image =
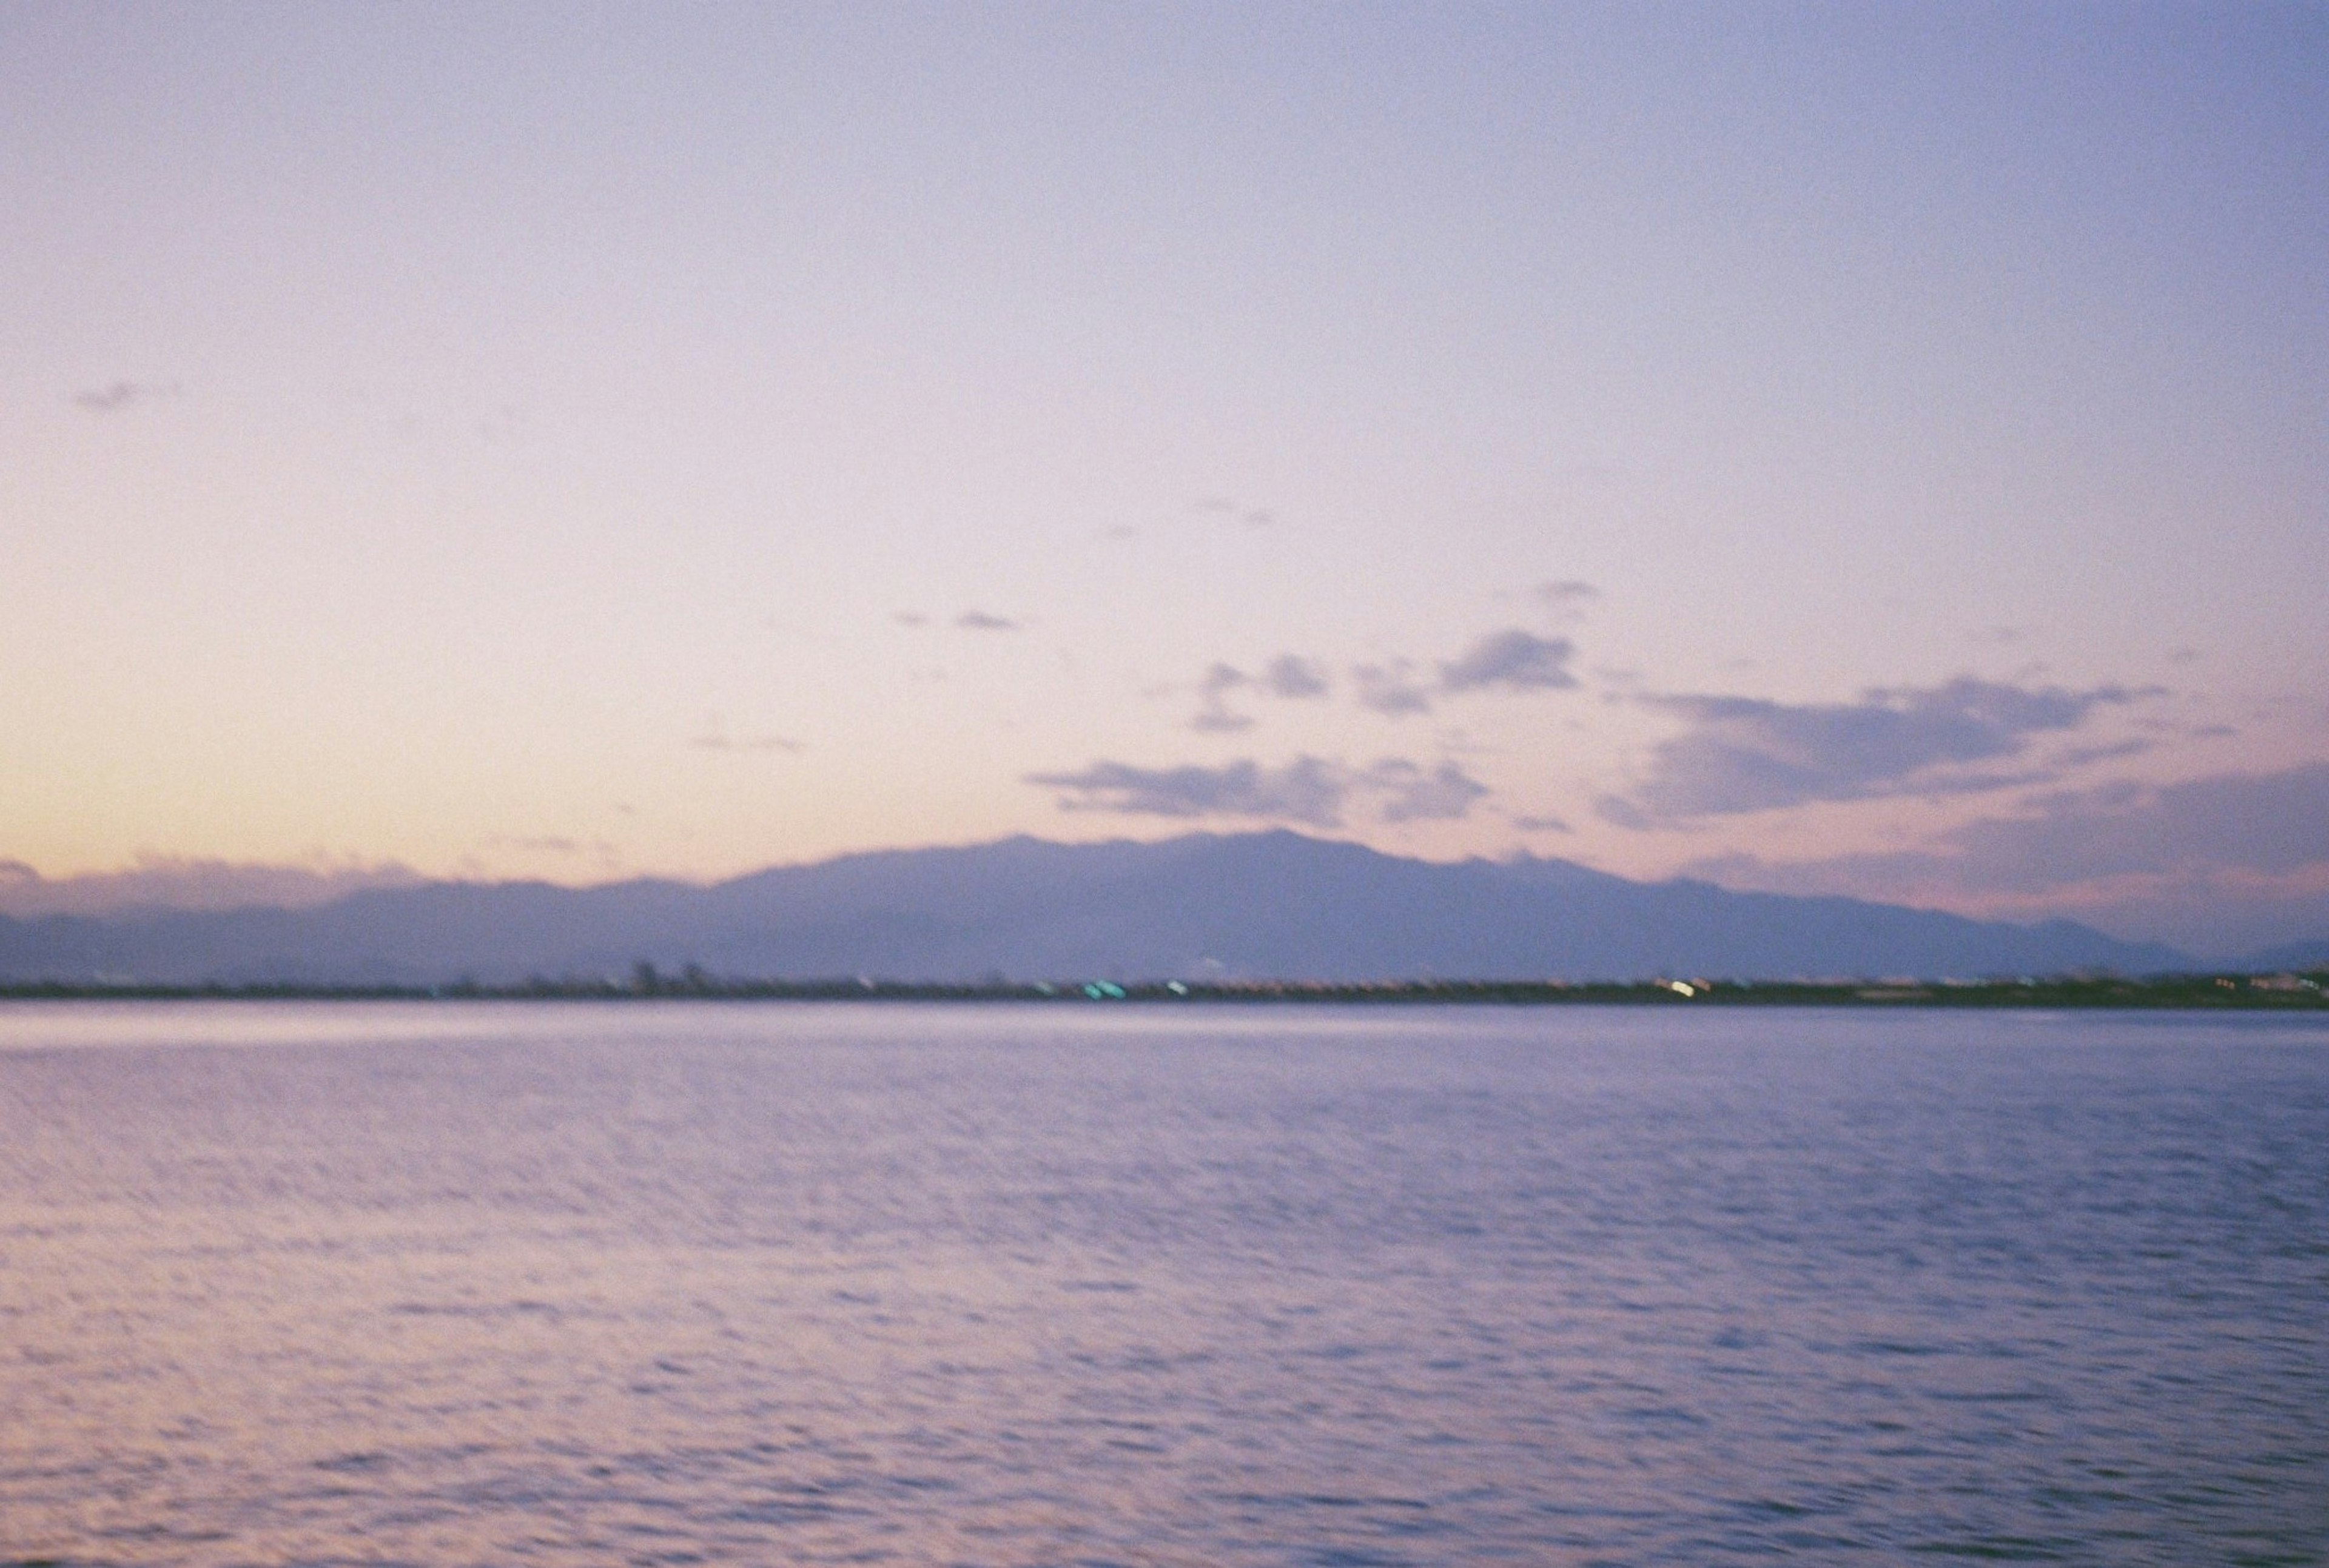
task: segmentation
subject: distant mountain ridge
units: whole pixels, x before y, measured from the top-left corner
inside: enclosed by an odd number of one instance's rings
[[[651,878],[573,889],[538,882],[448,883],[362,890],[319,907],[0,919],[0,979],[434,983],[466,976],[488,983],[625,973],[642,960],[673,971],[691,962],[718,975],[797,979],[863,975],[898,981],[1008,979],[1627,979],[1661,975],[1768,978],[1866,975],[1988,976],[2099,969],[2147,972],[2194,968],[2189,956],[2162,945],[2123,942],[2068,920],[2021,926],[1850,899],[1732,892],[1694,880],[1639,883],[1554,859],[1437,864],[1278,831],[1071,845],[1019,836],[977,846],[879,851],[768,869],[708,887]]]

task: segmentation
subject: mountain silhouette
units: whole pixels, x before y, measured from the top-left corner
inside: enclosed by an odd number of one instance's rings
[[[1664,974],[1751,978],[2039,974],[2089,968],[2144,972],[2192,968],[2192,960],[2169,947],[2126,943],[2067,920],[2022,926],[1851,899],[1733,892],[1694,880],[1641,883],[1553,859],[1431,863],[1283,831],[1076,845],[1018,837],[976,846],[878,851],[764,870],[709,886],[648,878],[574,889],[537,882],[446,882],[359,891],[319,907],[0,919],[0,979],[436,983],[465,975],[487,983],[627,974],[638,961],[737,977],[807,979],[863,975],[900,981],[1008,979],[1628,979]]]

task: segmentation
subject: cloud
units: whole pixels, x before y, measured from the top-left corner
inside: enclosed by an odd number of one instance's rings
[[[72,396],[71,402],[83,409],[100,414],[118,411],[138,402],[176,396],[181,390],[176,383],[142,383],[127,380],[118,380],[104,387],[81,390]]]
[[[1985,909],[2071,912],[2140,934],[2222,952],[2299,937],[2329,935],[2329,763],[2313,763],[2267,774],[2224,774],[2159,785],[2122,783],[2085,790],[2051,792],[2032,798],[2021,814],[1985,816],[1952,828],[1916,849],[1776,862],[1738,853],[1702,860],[1687,869],[1724,884],[1782,892],[1834,893]]]
[[[1511,818],[1513,827],[1524,831],[1548,831],[1566,834],[1573,831],[1570,824],[1560,817],[1550,815],[1522,815]]]
[[[954,624],[959,628],[980,631],[1014,631],[1022,628],[1019,622],[974,608],[966,611],[957,616]]]
[[[411,886],[424,878],[401,864],[319,861],[306,864],[269,864],[141,855],[126,869],[49,879],[22,861],[0,862],[0,915],[25,917],[51,915],[99,915],[134,908],[216,910],[247,907],[310,907],[367,887]]]
[[[1027,774],[1023,782],[1060,791],[1061,810],[1174,817],[1229,817],[1338,828],[1354,800],[1373,800],[1384,822],[1460,820],[1491,791],[1446,759],[1429,770],[1405,758],[1384,758],[1363,769],[1306,755],[1275,770],[1246,758],[1218,766],[1189,765],[1152,769],[1103,759],[1079,772]]]
[[[1358,690],[1356,699],[1362,707],[1388,716],[1396,717],[1431,711],[1431,700],[1427,690],[1414,682],[1408,662],[1395,659],[1388,665],[1361,664],[1351,671]]]
[[[1467,815],[1472,806],[1492,792],[1466,775],[1456,762],[1444,760],[1429,774],[1413,763],[1399,759],[1386,759],[1374,765],[1366,775],[1367,785],[1388,795],[1380,812],[1385,822],[1460,820]]]
[[[1437,682],[1429,684],[1418,680],[1412,664],[1404,658],[1352,667],[1359,706],[1393,718],[1432,711],[1435,694],[1449,696],[1481,690],[1534,691],[1571,689],[1579,683],[1567,667],[1576,650],[1565,638],[1542,638],[1515,627],[1484,636],[1453,661],[1439,664]]]
[[[1969,887],[2026,889],[2109,876],[2240,870],[2277,875],[2329,863],[2329,762],[2265,775],[2221,775],[2155,787],[2123,784],[2041,796],[2031,816],[1980,819],[1944,835],[1957,881]]]
[[[1329,680],[1323,667],[1314,662],[1291,653],[1285,653],[1271,661],[1261,676],[1261,682],[1273,695],[1284,699],[1297,699],[1325,697],[1330,690]]]
[[[1515,690],[1568,690],[1579,684],[1565,667],[1576,650],[1566,638],[1542,639],[1516,628],[1485,636],[1457,660],[1440,666],[1440,689],[1454,693],[1495,687]]]
[[[894,623],[903,626],[918,628],[929,624],[929,615],[914,611],[900,611],[893,614],[891,618]]]
[[[2013,760],[2024,754],[2033,735],[2072,729],[2099,705],[2126,703],[2149,693],[2110,685],[2081,691],[2016,686],[1961,677],[1937,688],[1871,689],[1855,703],[1796,705],[1729,696],[1650,696],[1637,700],[1683,718],[1686,728],[1654,748],[1647,775],[1628,796],[1606,796],[1597,808],[1608,821],[1632,827],[1774,809],[1818,801],[1844,801],[1894,794],[1974,793],[2041,780],[2044,771],[1973,772],[1971,765]]]
[[[1258,677],[1222,662],[1212,664],[1197,686],[1202,706],[1190,722],[1190,728],[1210,733],[1232,733],[1251,728],[1254,719],[1230,708],[1227,699],[1231,692],[1246,690],[1258,690],[1279,699],[1300,699],[1321,697],[1330,690],[1326,675],[1315,662],[1288,653],[1272,660]]]

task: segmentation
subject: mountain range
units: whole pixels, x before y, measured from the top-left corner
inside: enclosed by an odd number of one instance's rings
[[[2100,969],[2146,973],[2195,968],[2191,957],[2166,946],[2124,942],[2068,920],[2023,926],[1844,898],[1732,892],[1694,879],[1641,883],[1551,858],[1436,864],[1283,831],[1076,845],[1018,837],[982,845],[871,852],[763,870],[712,886],[646,878],[578,888],[537,882],[440,882],[359,891],[321,906],[0,918],[0,980],[359,983],[513,982],[629,973],[639,962],[737,977],[972,981],[988,979],[1627,979],[1662,975],[1768,978],[1898,975],[1978,977]]]

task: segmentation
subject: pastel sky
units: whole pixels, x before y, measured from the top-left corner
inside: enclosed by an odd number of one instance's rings
[[[376,876],[712,878],[863,848],[1285,825],[1435,859],[1532,851],[1635,875],[1853,894],[2027,919],[2057,913],[2207,951],[2329,934],[2329,20],[2320,5],[115,5],[5,3],[0,28],[0,910],[140,897],[303,897]]]

